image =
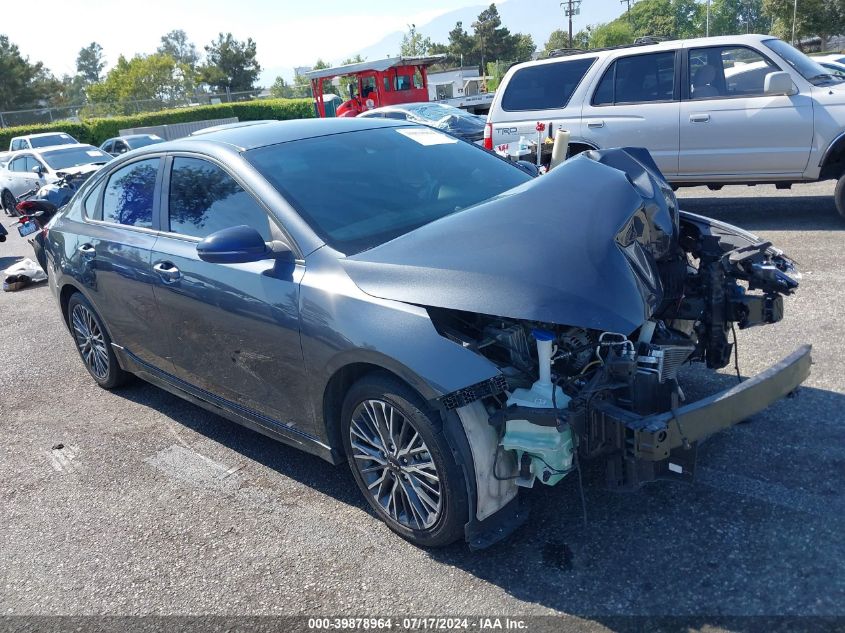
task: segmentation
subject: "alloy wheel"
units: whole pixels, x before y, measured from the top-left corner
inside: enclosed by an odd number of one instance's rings
[[[72,326],[75,338],[81,357],[92,374],[100,380],[106,380],[109,373],[109,356],[103,334],[93,313],[83,305],[77,304],[72,310]]]
[[[370,399],[362,402],[354,409],[349,430],[354,465],[363,480],[370,495],[392,520],[405,527],[418,530],[430,528],[436,523],[442,512],[443,500],[441,481],[433,458],[421,436],[410,420],[398,409],[385,401]]]

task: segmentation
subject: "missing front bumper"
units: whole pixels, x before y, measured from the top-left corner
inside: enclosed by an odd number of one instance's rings
[[[734,425],[761,411],[798,388],[809,375],[811,363],[811,345],[804,345],[775,365],[731,388],[674,410],[654,415],[640,416],[606,402],[595,402],[573,425],[581,442],[579,449],[586,458],[609,453],[608,484],[616,488],[632,488],[651,480],[663,477],[689,479],[694,469],[694,450],[697,442],[719,431]]]

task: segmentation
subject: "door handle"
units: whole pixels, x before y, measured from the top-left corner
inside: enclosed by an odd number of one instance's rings
[[[167,283],[171,283],[180,279],[182,275],[179,269],[175,265],[170,262],[160,262],[153,265],[153,270]]]
[[[96,252],[95,248],[91,244],[87,243],[78,247],[78,252],[84,256],[93,257]]]
[[[588,128],[603,128],[605,124],[603,120],[591,120],[593,121],[588,121],[587,124]]]
[[[689,118],[690,122],[697,123],[710,122],[710,115],[705,113],[703,114],[691,114]]]

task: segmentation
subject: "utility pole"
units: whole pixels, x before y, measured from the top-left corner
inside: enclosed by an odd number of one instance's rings
[[[711,0],[707,0],[706,7],[706,37],[709,37],[710,33],[709,34],[710,28],[710,10]]]
[[[568,19],[569,38],[568,41],[569,48],[573,48],[573,17],[580,14],[580,8],[581,0],[566,0],[559,5],[565,7],[565,15]]]
[[[796,43],[796,36],[795,38],[796,28],[797,8],[798,0],[794,0],[793,16],[792,27],[792,33],[791,44],[794,46]]]
[[[634,4],[635,0],[620,0],[620,4],[626,4],[627,6],[626,11],[626,15],[629,22],[630,24],[630,9],[632,4]]]

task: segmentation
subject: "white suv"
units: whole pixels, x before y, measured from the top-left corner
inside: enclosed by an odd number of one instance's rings
[[[546,125],[544,135],[561,128],[571,132],[570,155],[588,149],[627,146],[647,147],[669,181],[675,186],[773,183],[782,189],[798,182],[838,179],[835,196],[838,212],[845,217],[845,83],[785,42],[765,35],[741,35],[665,42],[592,51],[515,65],[508,71],[496,93],[485,130],[485,147],[507,152],[511,143],[537,139],[538,122]]]

